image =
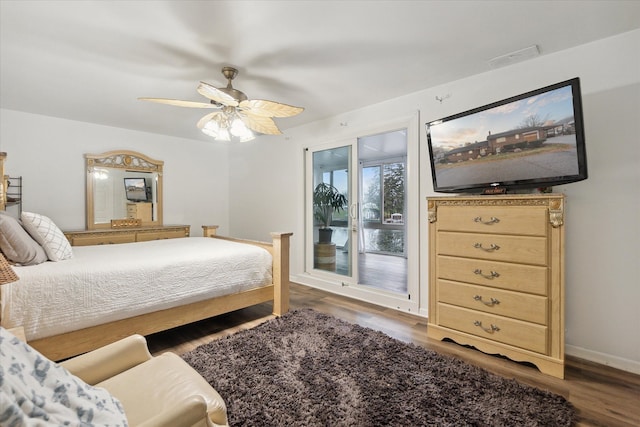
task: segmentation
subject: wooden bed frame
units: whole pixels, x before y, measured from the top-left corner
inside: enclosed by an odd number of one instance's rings
[[[255,245],[264,248],[271,253],[273,261],[272,274],[273,280],[271,285],[238,293],[210,299],[103,324],[87,328],[35,340],[29,341],[30,345],[52,360],[62,360],[100,347],[135,333],[145,335],[169,329],[265,302],[273,301],[273,314],[279,316],[289,311],[289,259],[290,237],[293,233],[275,232],[271,233],[272,239],[271,243],[231,238],[216,235],[218,226],[203,226],[204,236]]]

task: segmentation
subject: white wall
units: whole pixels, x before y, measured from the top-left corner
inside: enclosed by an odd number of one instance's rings
[[[222,232],[228,232],[228,188],[227,145],[217,143],[183,139],[49,117],[2,109],[0,113],[0,151],[7,152],[6,172],[12,176],[23,176],[23,210],[35,212],[49,216],[61,229],[85,229],[85,153],[97,154],[118,149],[138,151],[152,158],[164,161],[163,185],[164,224],[191,224],[191,236],[202,236],[201,226],[207,224],[219,224]]]
[[[371,125],[420,111],[420,123],[440,118],[577,76],[581,79],[589,174],[588,180],[554,188],[567,195],[566,230],[566,353],[640,374],[640,269],[640,143],[640,30],[632,32],[474,76],[286,131],[286,137],[266,138],[232,147],[230,158],[230,227],[232,234],[248,238],[267,239],[269,231],[293,231],[292,248],[292,278],[303,280],[304,190],[303,148],[342,138],[368,129]],[[421,158],[421,200],[433,194],[424,131],[420,128]],[[426,222],[422,222],[420,232],[422,243],[420,257],[422,261],[420,302],[423,313],[426,308]],[[442,104],[434,98],[450,95]],[[423,202],[421,217],[426,218]]]

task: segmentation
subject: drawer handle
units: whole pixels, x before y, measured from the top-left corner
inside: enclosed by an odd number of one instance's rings
[[[482,296],[480,295],[476,295],[473,297],[475,301],[479,301],[488,306],[491,307],[500,303],[501,302],[497,299],[492,297],[491,296],[490,301],[484,301]]]
[[[474,222],[481,223],[487,225],[492,225],[500,222],[500,220],[498,218],[494,217],[489,217],[491,218],[487,221],[483,221],[482,217],[475,217],[474,220]]]
[[[475,326],[479,327],[486,332],[489,333],[494,334],[492,333],[500,331],[500,328],[497,326],[493,324],[490,325],[490,328],[487,328],[483,326],[481,321],[476,321],[478,320],[474,321],[474,326]]]
[[[484,248],[482,244],[483,243],[475,243],[473,248],[477,248],[487,252],[491,252],[496,251],[500,249],[500,246],[499,246],[495,244],[490,244],[488,248]]]
[[[489,275],[483,273],[481,269],[475,269],[474,272],[474,274],[479,275],[487,279],[491,280],[495,278],[497,278],[501,275],[497,272],[493,271],[491,271]]]

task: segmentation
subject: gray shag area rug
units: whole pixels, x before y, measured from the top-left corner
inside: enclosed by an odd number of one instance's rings
[[[232,426],[568,426],[575,420],[575,410],[563,397],[506,379],[452,357],[444,356],[415,345],[407,344],[376,331],[346,322],[310,309],[288,312],[282,317],[270,320],[252,329],[243,331],[201,346],[183,356],[221,395],[227,403],[229,421]]]

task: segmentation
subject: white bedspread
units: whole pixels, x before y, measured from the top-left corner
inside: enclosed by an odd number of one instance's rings
[[[20,281],[1,286],[1,323],[5,328],[23,325],[27,339],[32,340],[190,303],[270,284],[272,280],[272,258],[268,251],[260,247],[212,238],[191,237],[124,244],[73,247],[74,258],[58,262],[46,262],[40,265],[14,268]]]

